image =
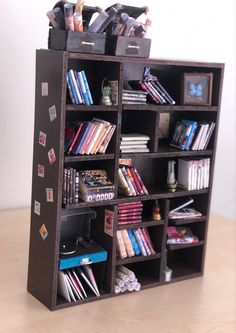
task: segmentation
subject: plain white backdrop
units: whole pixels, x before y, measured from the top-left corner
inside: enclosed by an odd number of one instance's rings
[[[235,218],[235,172],[235,128],[236,122],[235,111],[235,42],[236,38],[235,29],[235,0],[200,0],[193,2],[186,0],[141,1],[127,0],[122,4],[137,6],[150,6],[150,17],[153,21],[151,57],[162,59],[190,60],[225,63],[225,73],[216,160],[214,183],[211,209],[212,211],[230,218]],[[56,1],[50,0],[33,1],[26,0],[22,2],[8,1],[1,2],[1,17],[0,24],[1,56],[0,67],[0,129],[1,139],[0,143],[1,151],[0,175],[1,179],[0,198],[0,209],[16,208],[30,206],[31,194],[31,179],[33,144],[35,68],[35,50],[39,48],[47,48],[48,28],[48,20],[45,13],[52,8]],[[104,8],[115,3],[106,0],[92,1],[84,1],[88,5],[99,6]]]

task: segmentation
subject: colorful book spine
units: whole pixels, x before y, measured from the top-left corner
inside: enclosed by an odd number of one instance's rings
[[[144,193],[144,194],[148,195],[148,192],[142,181],[141,177],[140,176],[135,168],[132,168],[137,178]]]
[[[141,229],[139,229],[141,228],[137,229],[137,233],[138,232],[141,239],[143,245],[147,254],[147,256],[151,255],[151,251],[150,248],[149,248],[144,236],[143,235]]]
[[[86,105],[90,105],[90,104],[87,92],[85,86],[82,73],[80,72],[78,72],[78,78],[81,89],[83,96]]]
[[[146,251],[142,242],[142,240],[138,231],[138,229],[134,229],[133,232],[135,236],[137,242],[142,255],[144,256],[148,256],[147,255]]]
[[[133,249],[135,253],[135,255],[140,255],[141,251],[140,250],[137,242],[133,232],[132,230],[128,230],[128,234],[132,244]]]
[[[94,104],[93,103],[93,100],[89,86],[86,75],[84,71],[81,71],[85,87],[89,101],[90,105]]]
[[[127,253],[129,257],[133,257],[135,255],[132,245],[131,241],[128,234],[127,230],[123,230],[121,231],[123,238],[124,242]]]
[[[117,246],[120,258],[123,259],[128,257],[125,245],[122,234],[121,230],[118,230],[117,233]]]

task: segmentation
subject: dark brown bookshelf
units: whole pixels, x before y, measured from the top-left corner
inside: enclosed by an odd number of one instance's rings
[[[36,55],[35,125],[34,130],[34,148],[32,178],[32,198],[28,277],[27,290],[41,302],[51,310],[55,310],[116,296],[114,289],[116,270],[119,265],[124,265],[134,271],[143,289],[165,284],[163,276],[165,259],[172,272],[171,283],[203,275],[204,267],[213,178],[220,110],[224,68],[224,64],[201,62],[149,59],[90,54],[70,53],[62,51],[37,50]],[[90,208],[96,213],[96,218],[92,223],[91,231],[93,239],[109,254],[103,270],[97,271],[100,282],[101,297],[90,296],[83,301],[69,303],[58,295],[59,248],[62,229],[62,219],[73,218]],[[115,186],[115,196],[113,200],[96,202],[85,202],[81,200],[76,204],[62,205],[63,177],[64,167],[71,167],[77,170],[94,169],[105,169]],[[64,139],[65,125],[67,121],[90,121],[95,116],[111,122],[117,126],[114,134],[105,154],[78,156],[64,155]],[[210,157],[211,165],[209,188],[191,191],[179,188],[173,193],[168,191],[166,185],[167,165],[168,159],[177,160],[182,157]],[[122,104],[122,92],[124,80],[141,80],[145,66],[150,66],[160,76],[160,81],[176,102],[176,105],[132,105]],[[176,122],[182,118],[199,121],[204,120],[214,121],[216,126],[207,149],[203,151],[182,151],[169,146],[170,137]],[[186,72],[198,72],[213,73],[212,101],[211,106],[192,106],[181,105],[181,75]],[[156,254],[149,256],[138,256],[122,259],[118,259],[116,251],[116,230],[131,229],[140,227],[147,227]],[[131,158],[149,192],[147,196],[127,197],[118,193],[118,169],[120,157]],[[66,74],[69,69],[85,71],[93,98],[94,104],[89,106],[68,104]],[[172,199],[190,196],[194,198],[194,207],[204,215],[198,219],[179,220],[172,221],[167,218]],[[120,154],[120,137],[121,133],[142,133],[150,136],[150,153]],[[178,245],[167,247],[166,242],[166,229],[168,225],[187,225],[199,239],[199,243],[187,245]],[[144,206],[142,222],[135,225],[118,225],[117,220],[118,204],[142,201]],[[104,78],[118,81],[119,94],[117,106],[100,106],[101,86]],[[160,113],[166,113],[170,115],[169,138],[164,139],[160,137]],[[104,232],[104,222],[105,210],[114,211],[113,237]],[[162,221],[151,221],[151,208],[157,198],[160,202]],[[47,135],[46,147],[39,144],[39,134],[40,130]],[[53,202],[46,202],[46,188],[53,189]],[[48,109],[53,105],[56,109],[56,119],[50,121]],[[56,158],[55,163],[49,164],[48,153],[53,147]],[[38,231],[43,224],[46,228],[48,234],[44,240]],[[42,96],[42,83],[48,83],[48,96]],[[38,165],[44,166],[45,170],[44,178],[38,175]],[[39,202],[41,211],[35,214],[35,206]]]
[[[127,229],[127,230],[131,229],[153,226],[160,226],[164,225],[164,220],[156,221],[144,221],[144,219],[141,223],[131,224],[118,225],[117,228],[117,230],[122,230]]]
[[[82,161],[88,161],[105,160],[113,160],[115,158],[115,154],[98,154],[94,155],[89,155],[73,156],[65,155],[65,163],[70,163]]]
[[[125,265],[133,263],[148,261],[158,259],[162,256],[160,255],[162,254],[159,253],[155,254],[147,256],[136,256],[128,258],[122,259],[117,259],[116,261],[116,265]]]

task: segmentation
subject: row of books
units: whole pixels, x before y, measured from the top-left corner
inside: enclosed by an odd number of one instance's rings
[[[116,128],[116,125],[110,123],[110,122],[95,117],[90,121],[86,121],[67,123],[65,133],[65,151],[67,154],[82,155],[86,154],[87,155],[100,153],[105,154],[108,146]]]
[[[147,152],[151,151],[147,148],[147,145],[150,139],[150,137],[146,135],[137,133],[131,133],[127,134],[121,134],[121,140],[120,147],[121,153],[138,153]]]
[[[141,289],[141,285],[138,281],[138,280],[134,272],[126,267],[124,266],[118,266],[117,270],[116,268],[116,273],[115,286],[114,290],[116,294],[121,293],[127,291],[131,292],[132,291],[138,291]]]
[[[110,180],[105,170],[84,170],[79,172],[79,191],[80,199],[86,202],[90,202],[108,200],[112,200],[114,197],[114,192],[115,188],[113,183]]]
[[[207,149],[208,144],[212,135],[216,124],[210,121],[199,121],[199,122],[192,120],[183,119],[177,122],[175,126],[174,133],[170,145],[174,147],[178,148],[182,150],[203,150]]]
[[[148,195],[148,192],[138,172],[135,167],[124,165],[120,165],[118,169],[118,184],[119,188],[118,188],[120,193],[129,196]]]
[[[183,188],[189,190],[199,190],[210,187],[209,186],[210,168],[210,158],[199,159],[193,158],[181,158],[179,159],[178,160],[178,185]]]
[[[90,265],[83,265],[85,266],[59,271],[58,278],[58,294],[69,302],[75,302],[78,300],[83,300],[87,298],[90,291],[98,297],[100,296],[100,294],[93,271]]]
[[[83,70],[79,72],[78,72],[71,69],[67,72],[67,85],[69,92],[69,94],[72,104],[80,104],[91,105],[93,104],[93,100],[89,86],[85,72]]]
[[[119,204],[118,205],[118,218],[117,216],[118,225],[131,224],[141,223],[142,221],[143,202],[139,201],[138,202]]]
[[[145,92],[141,90],[133,90],[123,89],[122,98],[122,103],[125,104],[146,104],[147,102],[147,92]]]
[[[170,245],[181,244],[185,244],[198,243],[199,241],[197,237],[192,232],[190,228],[186,227],[178,227],[168,226],[167,229],[167,244]]]
[[[117,246],[119,257],[122,259],[129,257],[137,256],[140,255],[145,256],[149,256],[155,254],[155,251],[151,240],[148,232],[147,228],[136,228],[138,229],[129,230],[123,229],[125,230],[118,230],[117,233]]]
[[[169,94],[164,88],[158,79],[145,79],[143,80],[132,80],[128,81],[128,83],[131,87],[132,88],[136,90],[140,90],[140,89],[146,92],[149,97],[150,101],[156,103],[154,104],[159,104],[163,105],[168,104],[174,105],[176,103],[173,99]]]
[[[71,168],[65,168],[64,170],[63,185],[63,189],[62,200],[63,204],[75,204],[79,202],[79,172],[76,171],[76,169],[69,167]]]

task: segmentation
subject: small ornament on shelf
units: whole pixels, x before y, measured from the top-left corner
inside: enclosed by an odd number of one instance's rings
[[[170,160],[169,162],[168,160],[168,167],[167,182],[167,186],[169,191],[174,192],[176,191],[177,187],[177,183],[175,175],[175,166],[176,162],[174,160]]]
[[[112,105],[111,96],[111,87],[108,85],[104,85],[106,80],[107,80],[107,78],[103,78],[105,79],[102,82],[102,88],[101,86],[102,96],[100,102],[101,105],[105,105],[109,106]]]
[[[152,208],[152,219],[155,221],[159,221],[161,220],[160,207],[158,201],[159,200],[155,200],[155,204]]]

